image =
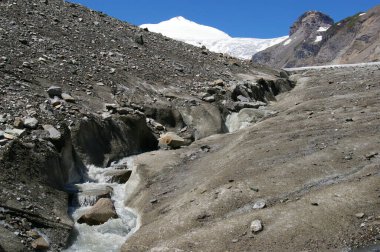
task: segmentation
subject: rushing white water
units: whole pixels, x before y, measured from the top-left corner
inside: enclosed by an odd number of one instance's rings
[[[105,223],[101,225],[90,226],[84,223],[83,224],[75,223],[75,229],[78,234],[74,242],[69,248],[64,251],[69,252],[108,252],[119,251],[122,245],[126,240],[128,236],[132,234],[137,228],[137,215],[132,210],[125,207],[124,200],[126,195],[125,184],[107,183],[110,178],[104,175],[107,171],[118,169],[121,165],[126,164],[128,169],[132,169],[133,165],[133,157],[128,157],[112,165],[108,168],[100,168],[93,166],[88,166],[88,172],[89,180],[94,182],[88,182],[80,185],[80,188],[84,190],[92,190],[95,188],[102,188],[111,187],[113,190],[111,198],[113,202],[119,218],[115,219],[111,219]],[[81,206],[70,209],[70,213],[75,222],[80,217],[90,208],[89,203],[96,201],[96,196],[80,196],[78,200]]]

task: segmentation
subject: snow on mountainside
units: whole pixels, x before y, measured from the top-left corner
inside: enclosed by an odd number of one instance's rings
[[[168,37],[190,44],[197,46],[204,46],[211,51],[219,53],[225,53],[238,58],[247,59],[251,59],[252,55],[273,45],[280,43],[288,38],[288,36],[270,39],[244,38],[233,38],[224,32],[212,27],[198,24],[188,20],[183,17],[176,17],[169,20],[161,22],[157,24],[144,24],[139,27],[146,28],[153,32],[160,33]]]

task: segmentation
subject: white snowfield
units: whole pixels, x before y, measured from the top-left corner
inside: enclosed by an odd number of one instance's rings
[[[315,42],[317,43],[323,40],[321,39],[324,37],[320,36],[316,36]]]
[[[201,25],[186,19],[183,17],[176,17],[169,20],[161,22],[157,24],[144,24],[139,27],[144,28],[148,28],[149,31],[160,33],[165,36],[199,47],[204,46],[209,50],[218,53],[225,53],[238,58],[245,59],[250,59],[256,53],[276,44],[281,43],[289,37],[286,36],[270,39],[246,38],[235,38],[231,37],[226,33],[210,26]]]
[[[307,70],[315,70],[326,69],[341,68],[360,67],[376,66],[380,67],[380,62],[370,62],[368,63],[364,63],[346,64],[329,65],[315,66],[311,66],[292,68],[283,68],[283,70],[290,72],[300,71]]]
[[[331,27],[329,26],[327,27],[318,27],[320,28],[316,31],[319,32],[325,32]]]

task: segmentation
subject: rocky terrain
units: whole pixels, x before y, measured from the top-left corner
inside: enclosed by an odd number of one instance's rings
[[[362,12],[335,23],[331,18],[322,13],[314,11],[307,12],[300,17],[291,27],[289,39],[256,54],[252,58],[252,62],[281,68],[283,67],[287,68],[314,65],[355,63],[380,61],[380,36],[380,6],[376,6],[366,12]]]
[[[79,5],[56,0],[16,1],[0,1],[0,171],[0,251],[60,251],[71,246],[83,229],[74,229],[75,225],[99,226],[122,217],[117,212],[124,200],[114,200],[115,193],[111,183],[125,184],[125,205],[137,215],[138,227],[122,247],[122,251],[346,251],[379,243],[380,200],[379,165],[379,65],[332,69],[310,69],[287,72],[260,66],[178,42],[88,9]],[[105,175],[107,184],[101,190],[88,188],[93,180],[93,173]],[[69,207],[89,206],[83,213],[68,214]],[[127,162],[116,162],[125,157],[135,154],[133,167]]]
[[[289,80],[287,73],[264,67],[254,67],[247,62],[217,54],[176,41],[109,17],[102,13],[89,10],[79,5],[58,0],[24,1],[7,1],[0,1],[0,98],[0,182],[2,193],[0,197],[0,251],[25,251],[46,249],[58,251],[67,246],[76,221],[68,216],[68,206],[73,204],[73,189],[82,190],[76,184],[89,181],[88,166],[108,167],[116,161],[126,156],[158,149],[159,145],[165,148],[177,148],[215,134],[229,132],[226,123],[227,117],[244,109],[259,111],[269,117],[271,113],[264,113],[268,104],[276,101],[275,96],[292,89],[295,83]],[[80,220],[92,218],[90,213]],[[109,200],[103,205],[109,207]],[[98,200],[103,195],[95,195]]]
[[[277,114],[248,128],[229,134],[211,136],[179,150],[150,152],[138,156],[136,170],[131,179],[140,182],[138,187],[130,184],[128,192],[134,192],[126,203],[141,213],[141,227],[124,245],[122,251],[378,251],[380,240],[380,174],[379,137],[380,133],[379,94],[380,65],[339,68],[333,68],[297,71],[290,77],[298,83],[292,91],[278,96],[278,101],[270,106]]]

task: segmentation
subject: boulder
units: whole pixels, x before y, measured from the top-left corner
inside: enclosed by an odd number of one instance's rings
[[[62,93],[62,88],[57,86],[50,86],[47,91],[47,92],[49,96],[50,97],[52,98],[56,96],[59,97],[61,97]]]
[[[244,108],[237,113],[233,113],[227,116],[225,124],[229,132],[234,132],[238,130],[242,129],[254,124],[263,118],[270,115],[275,113],[276,112],[266,110],[249,108]]]
[[[108,177],[107,182],[114,183],[124,184],[125,183],[128,181],[132,173],[132,171],[130,170],[116,170],[118,169],[114,170],[108,171],[104,173],[104,176]]]
[[[38,124],[38,120],[36,118],[32,117],[28,118],[27,117],[24,121],[24,127],[27,128],[32,129],[36,129]]]
[[[61,137],[61,133],[51,125],[44,125],[42,126],[44,130],[49,132],[49,138],[52,140],[59,140]]]
[[[204,138],[208,136],[225,132],[224,124],[221,113],[218,107],[206,102],[202,102],[197,106],[184,106],[178,108],[182,116],[183,120],[188,127],[195,129],[194,134],[194,139],[198,140]]]
[[[104,223],[108,221],[109,219],[114,218],[118,218],[115,208],[111,199],[105,198],[101,198],[100,200],[83,215],[79,218],[77,222],[81,224],[85,223],[89,225],[99,225]]]
[[[186,145],[186,142],[183,138],[172,132],[167,132],[167,133],[160,135],[159,142],[160,145],[167,146],[174,148],[178,148],[182,146]]]
[[[49,244],[43,237],[39,237],[39,238],[33,241],[31,245],[34,249],[39,250],[45,250],[49,248]]]

